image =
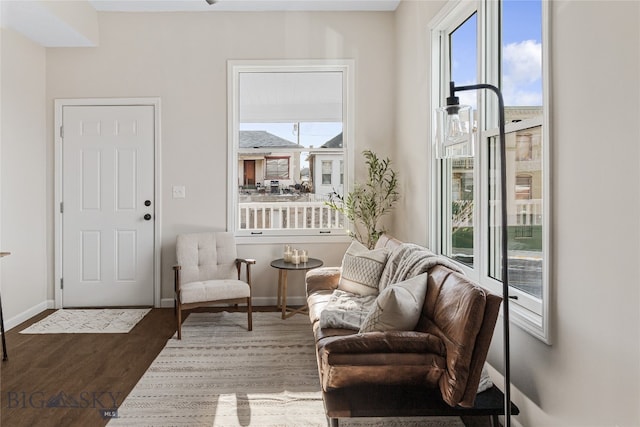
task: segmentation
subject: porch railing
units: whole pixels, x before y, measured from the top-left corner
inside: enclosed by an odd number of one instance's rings
[[[541,199],[536,199],[520,200],[518,199],[513,201],[515,212],[510,212],[508,220],[509,225],[526,226],[538,226],[542,225],[543,217],[543,204]],[[473,226],[473,202],[466,200],[461,200],[453,202],[458,206],[456,212],[452,220],[455,227],[469,227]],[[490,203],[490,223],[494,219],[499,217],[500,202],[493,200]]]
[[[241,230],[293,229],[313,229],[344,228],[344,219],[342,214],[330,208],[322,202],[302,202],[244,203],[240,202],[239,207],[239,219],[238,223]]]

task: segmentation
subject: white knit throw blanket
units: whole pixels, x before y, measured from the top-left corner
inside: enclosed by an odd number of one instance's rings
[[[344,329],[359,330],[361,325],[371,308],[376,299],[377,295],[361,296],[348,292],[337,289],[335,289],[325,307],[321,313],[319,322],[321,328],[339,328]]]
[[[379,282],[379,292],[381,292],[388,286],[392,284],[401,282],[426,272],[435,265],[442,265],[447,267],[454,271],[462,273],[462,271],[457,265],[447,258],[436,254],[421,246],[410,243],[403,243],[394,249],[389,256]]]

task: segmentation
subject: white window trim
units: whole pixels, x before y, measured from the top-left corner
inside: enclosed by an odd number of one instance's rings
[[[544,223],[543,232],[542,299],[540,300],[510,286],[510,294],[519,298],[510,302],[510,318],[512,322],[535,337],[547,344],[551,344],[550,317],[551,285],[551,202],[550,111],[551,100],[550,95],[549,3],[542,1],[543,69],[543,97],[545,104],[544,112],[538,123],[543,126],[543,139],[544,143],[543,156],[543,203]],[[498,2],[480,0],[476,2],[454,1],[447,3],[441,11],[429,24],[432,50],[431,61],[432,88],[431,103],[431,111],[440,106],[447,95],[448,85],[440,76],[450,75],[447,62],[441,60],[448,52],[441,52],[440,37],[445,33],[445,29],[460,21],[463,15],[469,16],[473,11],[477,11],[479,33],[488,35],[487,27],[495,24],[487,23],[487,16],[491,14],[489,9],[498,9]],[[475,223],[482,225],[476,228],[474,238],[478,244],[473,248],[477,267],[473,269],[458,263],[468,276],[498,295],[502,295],[502,283],[488,276],[488,262],[489,228],[484,201],[488,200],[488,176],[487,172],[488,160],[486,141],[496,133],[493,129],[493,133],[485,131],[480,136],[474,168],[475,192]],[[433,147],[430,143],[429,152],[432,167],[431,204],[435,209],[430,209],[430,246],[439,253],[442,239],[439,190],[443,186],[441,164],[435,159]],[[486,53],[487,45],[498,46],[490,40],[483,41],[480,36],[478,51],[480,63],[478,73],[479,81],[497,85],[499,72],[491,65],[485,64],[482,58],[495,53],[490,52]],[[530,119],[524,123],[511,123],[506,126],[506,133],[530,127],[534,121]],[[485,96],[484,91],[478,91],[478,105],[498,102],[491,96]],[[432,141],[435,136],[435,122],[431,115]],[[483,123],[484,118],[479,116],[479,122]],[[480,108],[481,115],[487,108]]]
[[[227,213],[227,230],[235,233],[237,243],[262,243],[266,244],[288,242],[292,243],[323,242],[347,242],[352,240],[347,233],[348,226],[343,230],[332,229],[329,234],[324,230],[275,230],[253,235],[250,231],[238,231],[237,218],[238,192],[235,178],[238,174],[237,158],[238,154],[239,120],[239,75],[243,72],[275,72],[279,71],[300,72],[323,71],[338,71],[343,73],[343,137],[345,147],[343,151],[346,171],[344,188],[345,194],[352,190],[354,179],[355,114],[355,61],[350,59],[325,60],[228,60],[227,65],[228,141],[227,140],[228,154]]]

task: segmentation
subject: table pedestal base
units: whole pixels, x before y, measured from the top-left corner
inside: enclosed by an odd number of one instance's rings
[[[288,307],[286,302],[287,296],[287,285],[288,281],[287,274],[288,270],[284,269],[279,269],[278,284],[277,309],[282,311],[282,319],[288,318],[298,313],[308,314],[308,307],[306,304],[303,306],[298,308]]]

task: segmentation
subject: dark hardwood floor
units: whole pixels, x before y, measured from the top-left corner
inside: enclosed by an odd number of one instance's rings
[[[7,332],[6,336],[9,359],[0,364],[0,386],[1,392],[0,427],[30,427],[34,426],[51,427],[103,427],[109,422],[109,411],[120,406],[126,397],[176,330],[176,326],[173,309],[152,309],[129,334],[51,334],[33,335],[19,334],[21,330],[52,313],[49,309]],[[466,427],[483,427],[488,425],[485,420],[464,418]],[[274,311],[276,307],[253,307],[258,311]]]
[[[0,421],[2,426],[18,427],[23,426],[105,426],[109,419],[104,412],[119,406],[176,330],[173,309],[152,309],[129,334],[53,334],[33,335],[19,334],[19,331],[50,314],[54,310],[48,310],[9,331],[6,336],[9,359],[0,365],[1,406]]]

